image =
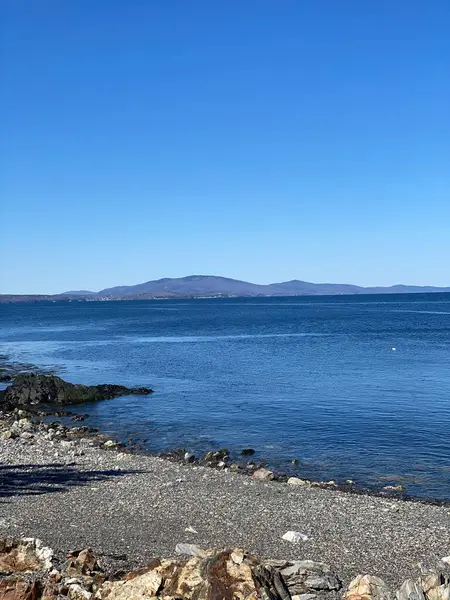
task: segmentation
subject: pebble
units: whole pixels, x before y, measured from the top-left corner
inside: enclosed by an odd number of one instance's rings
[[[282,539],[288,541],[292,543],[299,543],[299,542],[308,540],[308,536],[306,534],[296,531],[287,531],[282,537]]]

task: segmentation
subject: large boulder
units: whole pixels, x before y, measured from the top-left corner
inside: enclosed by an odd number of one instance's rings
[[[89,386],[69,383],[54,375],[32,374],[20,374],[15,377],[12,385],[8,387],[1,397],[0,401],[10,409],[19,406],[42,405],[51,404],[66,405],[110,399],[129,394],[147,395],[153,392],[148,388],[128,388],[122,385],[104,384]]]
[[[326,591],[335,591],[340,590],[342,585],[340,580],[327,564],[310,560],[292,561],[280,561],[272,560],[267,563],[279,570],[291,594],[304,594],[309,592]]]
[[[385,582],[378,577],[369,575],[359,575],[350,582],[348,590],[343,596],[343,600],[393,600],[393,595]]]

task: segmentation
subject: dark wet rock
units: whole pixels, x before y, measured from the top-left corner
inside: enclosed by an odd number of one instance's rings
[[[75,422],[80,422],[84,421],[87,417],[89,415],[76,415],[72,417],[71,420]]]
[[[159,453],[159,457],[162,458],[169,460],[173,462],[184,462],[184,458],[187,451],[183,448],[176,448],[178,449],[173,449],[166,452]]]
[[[195,455],[189,452],[185,452],[184,457],[184,462],[189,463],[194,463],[196,459]]]
[[[229,453],[228,449],[223,448],[217,451],[212,451],[206,452],[202,459],[202,464],[209,467],[216,467],[223,466],[229,458]]]
[[[79,384],[71,384],[56,376],[37,374],[22,374],[15,377],[14,383],[5,390],[0,401],[9,407],[25,406],[45,404],[77,404],[115,398],[124,395],[148,395],[153,391],[148,388],[129,388],[120,385],[106,384],[87,386]]]
[[[242,450],[241,453],[242,456],[251,456],[255,454],[255,450],[252,448],[246,448]]]

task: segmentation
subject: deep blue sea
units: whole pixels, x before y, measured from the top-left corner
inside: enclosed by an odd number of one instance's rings
[[[354,479],[359,485],[377,487],[402,483],[413,496],[450,500],[450,294],[400,295],[240,299],[211,299],[115,302],[84,302],[0,305],[1,352],[14,360],[52,367],[65,379],[81,383],[116,383],[153,386],[155,393],[149,397],[125,397],[76,409],[91,414],[87,422],[124,439],[133,434],[153,452],[183,447],[196,453],[224,446],[237,453],[248,447],[256,448],[256,458],[280,470],[296,469],[300,477],[328,480]],[[295,469],[290,461],[300,460]]]

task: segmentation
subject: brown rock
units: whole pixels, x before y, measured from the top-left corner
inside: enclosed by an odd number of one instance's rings
[[[161,575],[155,571],[150,571],[144,574],[139,575],[132,579],[127,581],[107,582],[102,585],[95,595],[95,599],[108,600],[130,600],[134,598],[141,598],[145,599],[155,597],[161,587],[162,581]]]
[[[384,581],[376,576],[364,575],[360,575],[351,581],[351,582],[347,591],[343,596],[343,600],[393,600],[393,597],[388,587]]]
[[[450,574],[436,571],[424,575],[420,578],[419,582],[425,594],[426,600],[450,600]]]
[[[154,560],[145,573],[142,569],[121,581],[104,583],[95,595],[97,600],[130,600],[134,598],[174,598],[186,600],[258,600],[262,598],[273,600],[290,600],[290,595],[279,572],[272,567],[263,565],[253,557],[238,548],[219,552],[211,556],[202,557],[196,556],[181,560]]]
[[[3,600],[37,600],[41,598],[42,588],[40,582],[30,582],[22,580],[18,578],[6,578],[0,580],[0,598]]]
[[[31,572],[45,571],[51,568],[52,551],[48,548],[44,547],[40,541],[32,538],[17,539],[13,538],[0,538],[0,572],[9,574]]]

